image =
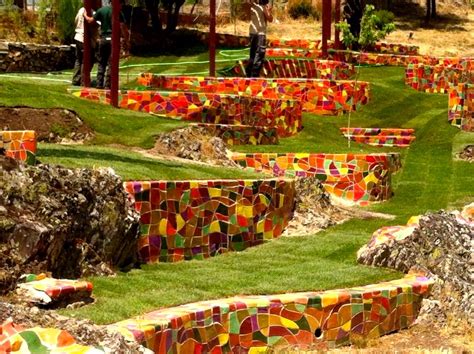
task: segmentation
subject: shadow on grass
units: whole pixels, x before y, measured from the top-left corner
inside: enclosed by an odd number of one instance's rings
[[[77,149],[54,148],[42,146],[38,155],[39,159],[43,157],[48,158],[69,159],[88,160],[92,160],[124,163],[129,164],[140,165],[151,168],[180,168],[184,166],[176,162],[147,159],[145,158],[141,159],[137,159],[137,157],[129,157],[109,152],[89,151]]]

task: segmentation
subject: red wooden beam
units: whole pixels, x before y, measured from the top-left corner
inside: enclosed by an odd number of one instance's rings
[[[322,51],[323,57],[327,57],[328,43],[328,42],[331,38],[331,6],[332,8],[331,0],[323,0],[322,7],[322,13],[323,11],[322,18]]]
[[[84,31],[83,54],[83,61],[81,73],[82,77],[82,82],[85,87],[90,87],[90,74],[92,65],[91,60],[91,32],[89,23],[84,19]],[[92,16],[92,0],[84,0],[84,6],[87,16]]]
[[[341,20],[341,0],[335,0],[335,24],[339,23]],[[340,32],[340,30],[335,27],[335,48],[337,49],[341,49]]]
[[[112,40],[111,67],[111,104],[116,107],[118,107],[118,100],[119,78],[119,70],[120,48],[120,35],[121,31],[120,24],[120,11],[121,9],[120,0],[112,0]]]
[[[216,0],[210,0],[210,17],[209,40],[209,76],[214,77],[215,75],[215,71],[216,49]]]

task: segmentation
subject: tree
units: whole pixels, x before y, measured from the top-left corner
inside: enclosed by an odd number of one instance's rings
[[[426,0],[426,23],[429,23],[431,19],[433,19],[437,17],[436,4],[436,0]]]

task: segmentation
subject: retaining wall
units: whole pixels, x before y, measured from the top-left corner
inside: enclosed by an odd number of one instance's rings
[[[247,125],[253,126],[276,127],[279,137],[286,137],[298,133],[302,128],[302,106],[300,102],[292,100],[265,99],[241,96],[209,93],[187,92],[128,91],[120,92],[119,102],[121,108],[126,108],[131,110],[147,112],[174,118],[212,124]],[[110,103],[110,91],[86,88],[78,90],[70,90],[76,96],[105,103]]]
[[[134,203],[136,209],[141,215],[141,237],[139,241],[139,253],[141,260],[148,263],[163,262],[172,262],[191,259],[202,259],[229,251],[239,251],[262,243],[267,240],[279,237],[293,215],[295,188],[294,181],[285,179],[269,179],[267,180],[233,180],[128,182],[124,184]]]
[[[36,160],[37,143],[35,131],[0,131],[0,150],[4,148],[6,156],[12,157],[12,158],[24,161],[30,164],[34,164]]]
[[[448,90],[449,91],[448,114],[448,120],[452,125],[457,126],[463,130],[466,131],[474,132],[474,84],[465,84],[452,85]]]
[[[302,102],[303,111],[322,114],[341,114],[350,110],[355,111],[368,102],[370,93],[369,82],[339,81],[312,79],[282,79],[276,78],[272,79],[258,78],[226,77],[217,77],[171,76],[162,76],[149,73],[143,73],[138,80],[140,84],[150,88],[177,91],[189,91],[228,94],[247,95],[253,97],[276,99],[294,99]]]
[[[269,59],[265,60],[259,77],[272,78],[308,78],[317,79],[340,80],[348,80],[355,76],[355,67],[351,64],[337,61],[313,59]],[[229,71],[232,76],[238,76],[245,77],[246,75],[245,70],[248,60],[243,60],[237,62]]]
[[[258,172],[265,172],[277,176],[284,176],[288,177],[316,175],[323,184],[326,190],[334,196],[355,202],[362,203],[373,201],[381,201],[389,199],[392,195],[391,177],[401,166],[399,153],[373,154],[335,154],[313,153],[235,153],[231,158],[243,167],[252,169]]]
[[[260,353],[278,351],[321,350],[375,339],[383,335],[409,327],[418,315],[423,297],[427,296],[434,282],[424,277],[411,275],[401,279],[383,283],[340,290],[333,290],[322,292],[308,292],[263,296],[237,296],[232,298],[199,302],[152,312],[136,318],[119,322],[109,326],[111,330],[120,331],[128,340],[135,340],[158,354],[181,353]]]
[[[474,83],[474,59],[459,59],[457,63],[453,60],[452,63],[446,65],[442,64],[436,65],[414,64],[409,64],[406,69],[405,76],[405,83],[416,90],[432,93],[447,93],[449,89],[450,85],[457,85],[460,83]]]
[[[414,129],[388,128],[340,128],[341,133],[347,138],[353,141],[379,147],[385,146],[408,147],[416,138],[414,135]]]
[[[0,46],[0,72],[47,72],[64,70],[73,68],[75,59],[75,49],[71,46],[42,45],[22,43],[2,43]]]

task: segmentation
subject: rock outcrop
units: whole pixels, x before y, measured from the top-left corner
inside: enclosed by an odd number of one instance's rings
[[[69,169],[57,166],[42,165],[34,166],[13,165],[10,159],[0,156],[0,243],[0,293],[8,291],[15,285],[15,279],[22,273],[36,273],[40,271],[50,271],[55,278],[76,278],[92,274],[108,274],[112,272],[111,267],[124,267],[136,262],[137,241],[139,236],[139,215],[131,206],[120,178],[111,169]]]
[[[420,218],[418,226],[414,228],[412,233],[406,236],[388,239],[384,242],[368,243],[373,246],[364,246],[358,253],[358,262],[365,264],[392,268],[404,272],[414,269],[425,272],[428,276],[436,280],[432,293],[435,299],[440,300],[444,312],[455,319],[464,319],[474,326],[474,222],[458,214],[439,211],[440,212],[426,214]]]

